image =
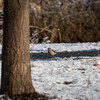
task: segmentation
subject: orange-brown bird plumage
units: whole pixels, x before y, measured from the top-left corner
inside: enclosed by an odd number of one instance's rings
[[[50,48],[48,48],[48,52],[51,56],[55,56],[53,55],[57,54],[55,51]]]

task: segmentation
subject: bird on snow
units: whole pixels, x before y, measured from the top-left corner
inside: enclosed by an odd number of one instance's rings
[[[52,57],[56,54],[57,54],[55,51],[50,48],[48,48],[48,52]]]

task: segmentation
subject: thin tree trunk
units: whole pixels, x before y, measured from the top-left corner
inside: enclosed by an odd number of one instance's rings
[[[29,0],[5,0],[4,3],[4,31],[3,44],[3,48],[2,65],[2,71],[1,86],[1,90],[3,93],[7,92],[12,95],[21,94],[29,93],[33,93],[35,90],[33,86],[32,87],[31,70],[30,63],[29,46]]]

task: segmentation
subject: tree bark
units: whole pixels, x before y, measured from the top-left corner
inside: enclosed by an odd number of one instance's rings
[[[31,73],[30,61],[29,48],[29,0],[5,0],[4,3],[4,32],[3,43],[3,47],[2,54],[3,52],[2,59],[2,71],[1,86],[1,90],[4,94],[6,92],[10,94],[11,95],[24,94],[31,93],[35,92],[35,90],[32,84]]]

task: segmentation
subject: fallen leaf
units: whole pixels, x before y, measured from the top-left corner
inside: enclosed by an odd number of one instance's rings
[[[68,85],[66,84],[71,84],[73,82],[71,81],[67,81],[63,83],[65,84]]]

